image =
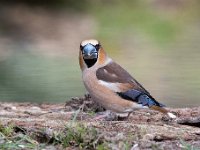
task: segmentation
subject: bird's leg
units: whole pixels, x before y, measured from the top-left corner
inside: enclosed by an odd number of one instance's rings
[[[110,110],[107,110],[103,112],[99,112],[98,115],[93,119],[98,120],[103,120],[110,121],[117,120],[117,116],[118,117],[116,113],[111,112]]]
[[[128,115],[126,116],[123,115],[123,116],[119,114],[118,117],[118,119],[119,121],[128,120],[129,117],[132,112],[128,112]]]
[[[127,120],[132,112],[129,112],[126,118],[127,118]]]
[[[109,111],[111,110],[107,110],[103,112],[99,112],[99,115],[94,118],[95,120],[99,120],[114,121],[115,120],[120,121],[127,120],[132,112],[128,112],[128,115],[127,113],[123,114],[116,113]]]

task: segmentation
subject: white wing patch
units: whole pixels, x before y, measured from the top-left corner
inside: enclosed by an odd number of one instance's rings
[[[104,73],[109,75],[110,76],[114,77],[112,78],[117,78],[117,75],[113,73],[112,74],[107,71],[106,69],[103,69]]]
[[[101,80],[99,80],[99,84],[100,84],[106,87],[115,92],[120,92],[120,88],[118,87],[120,83],[114,83],[108,82]]]

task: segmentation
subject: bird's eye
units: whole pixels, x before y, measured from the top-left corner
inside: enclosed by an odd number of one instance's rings
[[[80,50],[82,51],[83,50],[83,46],[81,44],[80,46]]]
[[[100,47],[100,44],[96,44],[98,45],[95,45],[95,47],[98,51]]]

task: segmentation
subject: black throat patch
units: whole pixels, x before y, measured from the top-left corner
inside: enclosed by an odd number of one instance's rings
[[[88,68],[92,67],[96,62],[97,60],[97,58],[93,58],[95,59],[84,59],[85,62]]]

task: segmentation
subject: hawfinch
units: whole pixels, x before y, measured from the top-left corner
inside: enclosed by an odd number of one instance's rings
[[[129,114],[135,110],[141,108],[148,108],[156,110],[166,114],[173,119],[177,117],[164,108],[164,105],[155,100],[145,88],[137,81],[124,69],[119,65],[112,60],[106,53],[101,45],[97,40],[92,39],[90,40],[86,40],[82,41],[80,45],[79,60],[80,67],[82,71],[82,78],[85,86],[91,97],[98,103],[108,110],[118,113],[124,113]]]

